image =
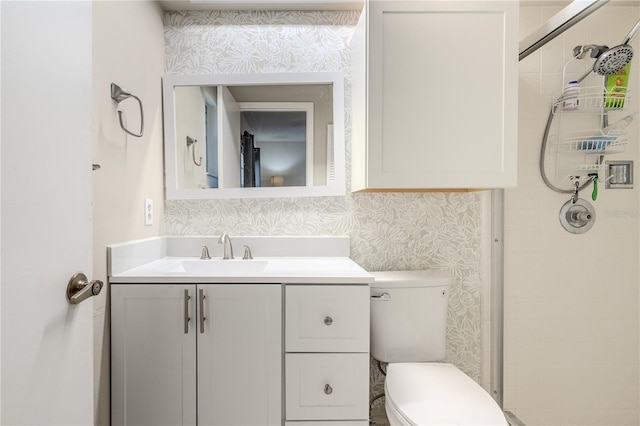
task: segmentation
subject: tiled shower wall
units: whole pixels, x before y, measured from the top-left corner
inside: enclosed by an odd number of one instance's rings
[[[570,195],[554,193],[542,183],[538,169],[540,143],[551,104],[569,78],[575,79],[594,62],[589,58],[570,64],[563,82],[563,66],[571,57],[573,46],[590,44],[618,45],[640,17],[638,2],[611,2],[543,48],[520,63],[520,83],[518,188],[506,190],[505,246],[505,409],[513,411],[527,426],[546,425],[639,425],[639,389],[639,219],[638,174],[635,174],[636,189],[604,189],[602,183],[597,201],[591,201],[591,187],[579,195],[595,205],[596,221],[591,231],[580,235],[569,234],[560,226],[559,211]],[[559,11],[560,7],[523,6],[521,10],[521,38]],[[611,158],[633,160],[638,169],[639,119],[630,126],[626,151]],[[633,59],[630,86],[632,99],[627,106],[628,112],[638,111],[637,94],[640,88],[640,61]],[[589,77],[582,85],[602,85],[602,78]],[[637,54],[640,44],[637,37],[632,44]]]
[[[359,14],[355,12],[173,12],[165,14],[165,72],[175,74],[194,74],[335,71],[345,72],[347,172],[347,194],[343,197],[310,198],[167,201],[165,218],[167,235],[217,235],[222,232],[238,235],[347,235],[351,237],[351,258],[369,271],[433,268],[449,271],[454,280],[450,301],[447,360],[457,365],[476,380],[481,380],[481,314],[480,309],[481,263],[481,209],[484,195],[477,193],[421,193],[351,194],[348,189],[350,184],[350,42]],[[382,391],[382,379],[372,368],[372,392]]]

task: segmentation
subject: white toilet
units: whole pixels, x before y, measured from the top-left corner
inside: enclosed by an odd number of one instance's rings
[[[371,286],[371,354],[377,360],[388,363],[385,384],[385,408],[391,426],[464,425],[508,425],[502,411],[492,397],[477,383],[451,364],[435,362],[445,358],[447,308],[451,280],[448,275],[435,271],[390,271],[372,273],[376,281]]]

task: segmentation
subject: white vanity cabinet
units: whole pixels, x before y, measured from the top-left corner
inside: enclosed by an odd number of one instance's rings
[[[111,283],[112,347],[112,425],[280,425],[282,421],[282,286],[277,284],[147,284]]]
[[[113,245],[108,250],[108,267],[111,308],[111,404],[113,425],[368,426],[370,288],[374,277],[349,258],[350,246],[348,237],[232,237],[237,246],[249,245],[255,253],[270,255],[251,259],[222,260],[222,247],[214,245],[220,238],[170,236]],[[213,259],[205,260],[192,256],[208,244]]]
[[[368,403],[369,371],[369,303],[370,291],[368,285],[287,285],[285,292],[285,411],[286,425],[368,425],[369,407]]]
[[[518,2],[499,1],[367,1],[353,40],[352,191],[372,190],[471,189],[509,187],[516,185],[517,146],[518,72]]]

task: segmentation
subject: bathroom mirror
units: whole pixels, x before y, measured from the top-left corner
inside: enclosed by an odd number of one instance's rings
[[[248,75],[166,75],[163,80],[166,194],[168,199],[199,199],[277,197],[329,196],[345,195],[344,98],[344,76],[340,73],[275,73]]]

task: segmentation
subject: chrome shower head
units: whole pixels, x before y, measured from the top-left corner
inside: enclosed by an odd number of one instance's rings
[[[573,49],[573,54],[575,59],[582,59],[587,51],[591,51],[590,56],[596,58],[592,70],[599,75],[607,75],[614,74],[626,67],[633,57],[633,49],[629,44],[640,31],[640,19],[638,21],[620,45],[610,48],[606,46],[594,45],[578,46]]]
[[[593,66],[593,71],[600,75],[607,75],[614,74],[625,68],[628,63],[633,59],[633,51],[632,47],[626,44],[622,44],[607,50],[598,56]]]
[[[592,70],[587,72],[579,81],[586,77],[592,71],[599,75],[607,75],[614,74],[620,71],[630,62],[633,57],[633,48],[625,43],[611,48],[604,45],[592,45],[576,46],[573,50],[573,55],[575,59],[583,59],[588,52],[590,52],[590,57],[596,59],[593,65]]]

